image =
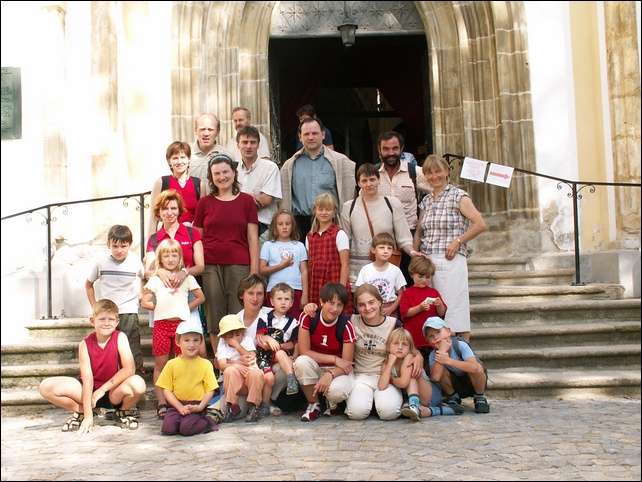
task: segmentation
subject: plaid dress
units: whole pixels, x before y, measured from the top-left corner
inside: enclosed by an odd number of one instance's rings
[[[336,245],[336,237],[340,229],[334,222],[327,230],[320,234],[318,230],[307,234],[308,249],[309,281],[308,285],[309,295],[309,301],[315,303],[319,303],[320,290],[327,282],[339,282],[341,267],[340,257]],[[351,290],[349,280],[347,284],[348,292],[348,301],[343,311],[344,314],[354,314]]]

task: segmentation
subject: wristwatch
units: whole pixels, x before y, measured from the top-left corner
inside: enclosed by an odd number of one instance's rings
[[[187,268],[182,268],[182,271],[185,272],[186,275],[189,276],[189,273]]]

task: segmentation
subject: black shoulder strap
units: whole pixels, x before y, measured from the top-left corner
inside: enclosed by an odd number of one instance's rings
[[[320,313],[320,309],[319,307],[317,314],[313,317],[311,317],[310,321],[310,325],[309,329],[310,335],[312,335],[316,329],[319,321]]]
[[[459,344],[460,337],[454,336],[456,337],[452,337],[452,346],[459,359],[462,359],[462,353]]]
[[[350,217],[352,213],[357,199],[357,197],[356,195],[352,202],[349,213],[349,215]]]
[[[161,188],[161,192],[167,190],[169,187],[170,180],[170,176],[168,174],[167,176],[163,176],[161,177],[162,183]]]
[[[343,337],[348,320],[352,317],[348,315],[341,314],[338,319],[336,327],[336,336],[338,341],[340,345],[343,345]],[[311,317],[309,334],[311,335],[314,333],[319,322],[320,316],[320,309],[319,313],[316,317]]]
[[[296,321],[293,317],[288,314],[288,316],[287,314],[288,320],[284,328],[283,327],[283,332],[286,334],[292,323]]]
[[[348,320],[350,320],[350,315],[347,315],[341,314],[337,322],[336,331],[336,336],[338,341],[340,345],[343,345],[343,337]]]
[[[201,185],[201,181],[199,177],[190,176],[196,193],[197,200],[200,199],[201,194],[200,189]],[[161,192],[166,190],[169,188],[170,180],[170,176],[161,176],[162,183],[161,188]]]
[[[453,348],[460,359],[464,359],[463,358],[460,346],[460,342],[463,342],[468,344],[475,357],[479,362],[483,364],[480,358],[479,358],[470,344],[460,336],[455,336],[451,338]]]
[[[150,237],[152,244],[153,249],[155,252],[158,244],[158,240],[157,233],[153,233]],[[191,226],[187,225],[186,226],[190,240],[193,242],[193,229]]]
[[[197,177],[192,176],[191,178],[196,192],[197,201],[201,196],[200,187],[201,189],[201,179]]]
[[[267,316],[266,325],[267,328],[271,328],[272,326],[272,322],[274,318],[274,314],[273,311],[270,311]]]
[[[390,211],[394,215],[393,209],[389,200],[387,196],[384,196],[384,199]],[[394,223],[394,218],[393,221]]]
[[[416,165],[414,164],[408,163],[408,168],[410,177],[413,182],[416,190],[417,188],[417,178]]]

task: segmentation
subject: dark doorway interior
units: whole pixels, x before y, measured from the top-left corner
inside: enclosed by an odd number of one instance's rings
[[[331,130],[336,151],[345,153],[359,165],[365,162],[377,162],[375,142],[380,132],[392,129],[401,131],[406,140],[406,150],[413,153],[419,160],[431,151],[432,136],[430,122],[430,110],[427,85],[427,47],[425,37],[420,35],[357,37],[354,47],[344,48],[339,38],[271,39],[269,47],[270,80],[272,93],[271,122],[277,138],[281,141],[281,162],[294,154],[298,120],[295,113],[303,104],[313,104],[325,125]]]

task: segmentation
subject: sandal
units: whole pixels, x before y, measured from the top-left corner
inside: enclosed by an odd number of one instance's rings
[[[479,397],[475,396],[474,399],[475,412],[478,413],[489,413],[490,411],[490,406],[488,403],[486,398],[482,396],[483,397]]]
[[[283,415],[283,412],[278,406],[274,405],[271,404],[269,409],[271,415],[277,417]]]
[[[84,415],[76,412],[74,412],[70,418],[66,421],[62,428],[62,432],[70,432],[78,430],[84,418]]]
[[[157,408],[157,415],[159,419],[163,420],[169,407],[169,405],[167,404],[159,404]]]
[[[120,410],[115,411],[115,418],[119,426],[123,429],[134,430],[138,429],[139,423],[136,417],[134,417],[130,411]]]
[[[211,417],[216,424],[221,423],[223,420],[225,415],[224,414],[221,410],[217,408],[213,405],[209,405],[206,410],[207,415]]]

